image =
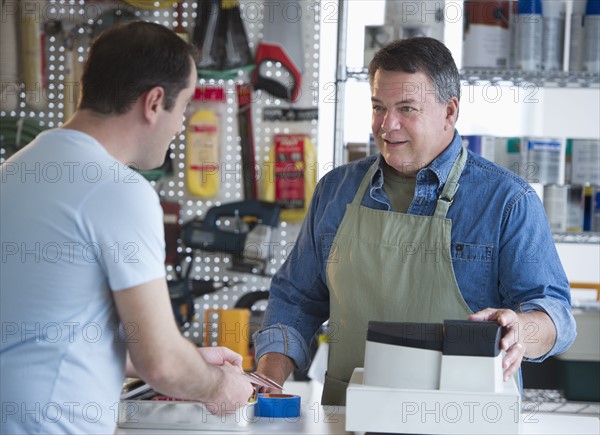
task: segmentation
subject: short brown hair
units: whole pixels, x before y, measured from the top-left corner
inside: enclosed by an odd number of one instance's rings
[[[188,86],[194,51],[193,47],[185,42],[172,31],[162,25],[140,21],[115,25],[102,33],[93,41],[81,80],[81,95],[78,108],[91,110],[106,115],[121,114],[126,113],[141,95],[156,86],[161,86],[165,92],[164,109],[171,110],[180,91]]]

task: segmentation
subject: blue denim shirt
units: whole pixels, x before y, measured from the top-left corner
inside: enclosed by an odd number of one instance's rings
[[[489,307],[503,307],[518,311],[542,310],[548,314],[556,326],[557,340],[550,352],[536,361],[541,361],[547,357],[567,350],[576,337],[576,326],[572,315],[569,284],[555,247],[542,203],[530,184],[515,174],[469,151],[467,162],[459,181],[459,189],[447,215],[452,221],[451,245],[450,249],[455,276],[463,297],[473,312]],[[309,210],[291,254],[272,279],[269,300],[262,328],[254,336],[257,359],[270,351],[290,356],[301,370],[310,364],[309,343],[318,329],[329,317],[329,291],[326,284],[326,268],[331,246],[348,204],[352,202],[361,181],[370,166],[376,161],[380,164],[381,156],[377,155],[341,166],[326,174],[317,185]],[[462,145],[462,138],[456,131],[453,141],[433,162],[418,172],[414,197],[408,210],[409,214],[428,216],[433,215],[438,197]],[[362,205],[369,208],[391,211],[391,204],[383,188],[383,172],[380,167],[370,180],[370,187],[362,200]],[[383,273],[377,270],[364,273]]]

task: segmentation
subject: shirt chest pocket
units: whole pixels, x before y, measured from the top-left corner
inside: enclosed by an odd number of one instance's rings
[[[451,257],[453,261],[463,261],[486,262],[490,262],[493,254],[493,245],[482,245],[457,242],[451,242]]]
[[[492,244],[475,244],[459,242],[452,242],[450,248],[453,267],[457,282],[466,303],[473,311],[478,311],[490,305],[490,298],[491,286],[490,282],[493,256],[494,249]]]

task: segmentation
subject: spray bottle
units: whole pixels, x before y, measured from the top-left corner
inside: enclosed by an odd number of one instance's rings
[[[541,0],[519,0],[518,5],[518,12],[516,34],[516,68],[528,71],[536,71],[541,69],[542,63],[542,37],[543,33],[542,10],[542,5]]]
[[[593,210],[592,223],[591,230],[594,232],[600,232],[600,191],[598,187],[595,187],[594,201],[593,206]]]
[[[565,20],[566,6],[563,0],[543,0],[543,34],[542,59],[543,69],[549,71],[556,71],[562,69],[564,40]]]
[[[584,44],[585,48],[584,57],[584,66],[585,70],[591,73],[600,73],[600,0],[587,0],[586,11],[584,21]]]
[[[569,71],[581,71],[583,68],[584,44],[584,20],[586,4],[586,0],[572,0],[572,10],[570,18],[570,30],[569,53]]]

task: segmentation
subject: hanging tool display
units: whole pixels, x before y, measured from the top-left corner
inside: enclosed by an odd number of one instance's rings
[[[196,250],[193,246],[188,246],[192,251],[186,253],[185,249],[180,251],[177,247],[175,254],[171,250],[167,251],[167,261],[174,261],[174,279],[168,281],[168,289],[175,319],[180,328],[185,329],[191,322],[195,314],[194,305],[194,300],[205,295],[213,293],[228,286],[225,282],[208,279],[197,279],[192,276],[193,266],[193,260]],[[167,213],[168,207],[165,211],[165,241],[171,245],[174,234],[172,232],[174,228],[180,226],[167,223],[170,219]],[[185,224],[181,229],[181,234],[187,230]],[[171,210],[177,206],[170,206]],[[177,246],[180,244],[176,241]]]
[[[76,46],[81,43],[82,39],[87,37],[86,33],[87,27],[67,20],[51,20],[45,22],[43,27],[44,29],[45,39],[53,38],[61,44],[61,48],[64,54],[63,71],[63,78],[59,86],[62,90],[62,104],[63,122],[71,117],[77,106],[79,94],[79,84],[83,68],[83,63],[79,59]],[[43,66],[41,70],[46,70]]]
[[[121,8],[112,9],[112,8],[103,11],[95,22],[91,26],[91,38],[93,39],[105,30],[118,23],[124,23],[134,21],[138,19],[135,13],[130,10]]]
[[[186,224],[183,233],[184,244],[188,247],[209,252],[218,252],[230,254],[232,258],[232,266],[230,270],[267,276],[266,268],[272,257],[271,246],[272,229],[277,227],[279,223],[280,209],[278,205],[268,202],[253,200],[247,200],[216,206],[208,210],[204,220],[195,220]],[[225,225],[229,221],[229,226]]]
[[[232,263],[231,270],[267,276],[266,268],[272,258],[271,241],[272,230],[278,226],[280,210],[276,204],[253,200],[229,203],[209,209],[204,219],[195,219],[186,223],[181,227],[182,249],[178,249],[174,267],[175,279],[168,281],[169,293],[176,321],[183,329],[190,322],[194,314],[194,299],[218,291],[228,286],[226,282],[213,280],[197,279],[192,276],[193,264],[198,251],[217,252],[231,255]],[[171,205],[165,211],[165,228],[167,231],[167,222],[171,222],[169,234],[173,239],[173,219],[178,219],[177,205]],[[168,261],[173,261],[172,251]],[[228,228],[224,223],[231,222]]]
[[[264,90],[272,95],[290,102],[295,102],[299,99],[302,80],[302,75],[304,71],[304,57],[301,13],[298,0],[282,0],[270,4],[269,13],[265,13],[263,37],[257,48],[256,61],[256,67],[254,73],[255,88]],[[283,81],[285,77],[275,79],[269,72],[268,62],[277,62],[289,73],[291,82],[287,83]]]
[[[204,77],[219,78],[234,78],[239,71],[250,70],[254,67],[253,59],[242,20],[238,0],[204,0],[198,2],[197,15],[193,37],[193,42],[201,52],[197,66],[199,75]]]
[[[252,109],[251,105],[252,99],[252,86],[248,84],[237,84],[236,88],[238,103],[238,113],[237,117],[241,146],[242,170],[242,181],[245,200],[258,199],[254,137],[254,131],[252,127]]]

